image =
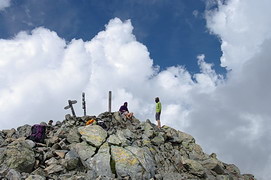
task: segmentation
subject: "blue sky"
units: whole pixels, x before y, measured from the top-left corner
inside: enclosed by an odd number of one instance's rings
[[[170,66],[181,65],[185,66],[190,72],[198,72],[197,59],[197,55],[205,53],[207,62],[212,62],[218,72],[225,73],[224,69],[220,67],[220,63],[219,59],[221,55],[220,44],[218,37],[210,34],[206,26],[206,22],[204,18],[204,13],[206,6],[205,1],[198,0],[182,1],[178,0],[166,1],[133,1],[135,0],[127,1],[118,0],[106,1],[95,0],[89,1],[85,0],[75,1],[69,0],[53,1],[40,0],[38,3],[34,0],[26,0],[22,1],[14,0],[9,8],[1,12],[1,19],[0,24],[1,28],[0,33],[0,38],[9,38],[13,37],[19,32],[23,30],[32,30],[33,28],[42,26],[54,31],[61,37],[68,41],[75,39],[91,40],[98,32],[104,29],[104,25],[111,19],[117,17],[123,20],[131,19],[134,28],[133,32],[139,42],[147,46],[151,57],[154,61],[154,64],[158,65],[163,69]]]
[[[161,117],[162,125],[167,125],[192,135],[207,154],[215,152],[220,160],[238,165],[242,173],[255,174],[258,180],[269,180],[271,165],[271,113],[270,109],[271,95],[271,60],[271,10],[271,1],[267,0],[166,0],[139,0],[135,1],[99,0],[79,0],[75,1],[59,0],[50,1],[38,0],[0,0],[0,129],[9,129],[27,124],[63,120],[68,111],[64,109],[69,99],[79,101],[75,106],[76,114],[80,116],[83,112],[80,103],[82,91],[86,93],[87,111],[88,115],[97,115],[107,110],[108,90],[113,92],[112,109],[117,111],[126,100],[129,104],[129,108],[140,121],[148,119],[155,123],[154,115],[155,109],[154,98],[159,96],[163,107]]]

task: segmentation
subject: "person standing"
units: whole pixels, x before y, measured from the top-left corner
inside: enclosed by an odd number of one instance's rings
[[[156,109],[155,120],[156,118],[158,128],[161,128],[161,123],[160,118],[162,107],[161,103],[158,96],[157,98],[156,96],[155,100],[156,104]]]

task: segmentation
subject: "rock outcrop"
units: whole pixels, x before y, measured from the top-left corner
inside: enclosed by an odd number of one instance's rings
[[[235,165],[224,163],[217,159],[215,154],[209,155],[203,152],[202,148],[195,143],[195,139],[190,135],[167,126],[163,126],[160,130],[148,120],[141,122],[137,119],[127,120],[121,117],[118,112],[112,113],[104,112],[97,117],[93,116],[80,117],[74,118],[67,115],[65,120],[47,128],[47,136],[45,140],[45,144],[37,143],[25,138],[31,133],[31,126],[27,125],[14,129],[0,131],[0,179],[11,179],[18,180],[22,179],[31,180],[44,180],[49,179],[72,180],[89,180],[96,179],[103,180],[124,179],[147,180],[151,179],[164,180],[194,180],[198,179],[215,180],[255,180],[254,176],[249,174],[241,174],[239,170]],[[86,126],[85,122],[92,118],[99,122],[104,122],[103,126],[96,124]]]

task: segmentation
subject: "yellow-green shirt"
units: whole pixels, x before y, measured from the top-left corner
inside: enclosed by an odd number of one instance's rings
[[[162,108],[161,102],[157,102],[156,105],[156,111],[157,113],[161,112]]]

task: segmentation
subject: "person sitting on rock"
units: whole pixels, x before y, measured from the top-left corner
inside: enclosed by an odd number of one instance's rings
[[[133,115],[133,113],[130,113],[128,109],[128,104],[129,103],[125,102],[124,103],[120,108],[119,110],[120,114],[127,118],[127,119],[131,119]]]

